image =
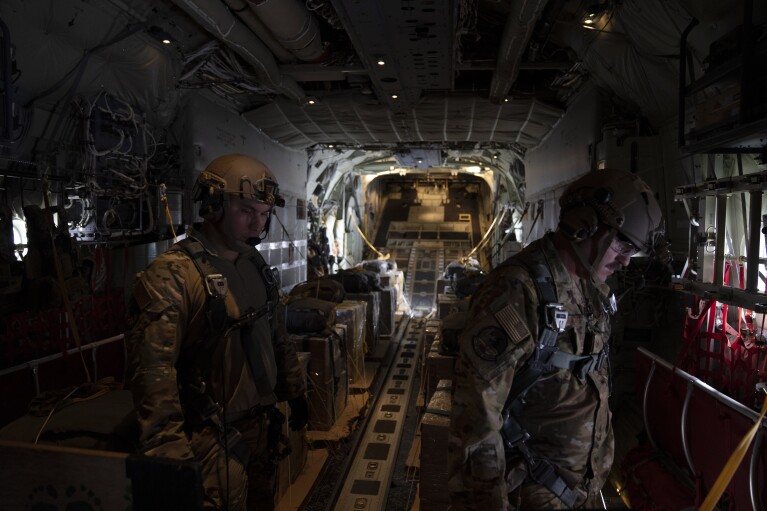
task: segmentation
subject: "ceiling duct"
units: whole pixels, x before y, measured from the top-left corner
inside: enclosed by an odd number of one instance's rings
[[[305,102],[305,93],[294,80],[281,74],[272,54],[266,46],[243,24],[235,18],[225,4],[218,0],[172,0],[176,5],[199,22],[202,27],[222,41],[252,66],[255,73],[255,78],[263,85],[300,103]]]
[[[312,62],[319,60],[323,56],[324,50],[317,21],[311,12],[306,9],[304,3],[296,0],[247,0],[250,8],[262,22],[276,37],[282,46],[302,61]]]
[[[251,29],[254,33],[270,50],[279,62],[286,63],[295,61],[296,57],[279,43],[275,37],[256,15],[249,9],[247,0],[223,0],[226,4],[237,17]]]
[[[546,0],[516,0],[511,2],[511,9],[505,27],[498,53],[496,68],[491,81],[489,92],[489,98],[492,103],[499,104],[503,102],[519,73],[520,62],[525,51],[534,28],[546,4]]]
[[[457,14],[457,1],[410,0],[406,2],[345,0],[332,0],[333,5],[357,53],[370,76],[372,86],[380,103],[387,105],[394,113],[405,113],[418,103],[424,91],[449,91],[453,89]]]

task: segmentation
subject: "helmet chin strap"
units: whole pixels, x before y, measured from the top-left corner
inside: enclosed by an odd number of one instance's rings
[[[609,286],[598,277],[595,265],[600,263],[615,238],[617,234],[617,229],[611,228],[598,249],[597,256],[593,262],[589,261],[575,241],[570,241],[577,258],[583,268],[587,271],[590,282],[605,296],[609,293]]]

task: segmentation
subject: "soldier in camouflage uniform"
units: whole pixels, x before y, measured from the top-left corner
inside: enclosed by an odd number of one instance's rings
[[[649,255],[660,240],[661,211],[649,187],[633,173],[614,170],[589,173],[572,183],[560,199],[561,212],[558,230],[535,242],[494,270],[472,298],[469,320],[460,338],[460,354],[455,367],[453,404],[449,440],[449,487],[453,504],[451,510],[528,510],[602,507],[598,497],[613,462],[613,436],[608,402],[610,382],[607,359],[611,308],[606,280],[614,271],[628,265],[630,257],[641,250]],[[539,344],[541,301],[529,269],[541,264],[548,268],[557,300],[567,315],[549,343],[568,368],[547,367],[510,412],[520,437],[510,445],[499,432],[504,424],[502,413],[516,375],[520,378]]]
[[[131,302],[132,326],[126,338],[128,348],[130,381],[139,422],[141,451],[146,455],[181,460],[194,460],[201,463],[205,509],[239,510],[272,508],[275,470],[273,441],[268,438],[270,421],[276,420],[274,404],[287,399],[291,408],[289,424],[295,431],[304,427],[308,419],[305,384],[293,345],[283,334],[281,313],[276,310],[278,286],[275,274],[254,248],[267,232],[273,207],[285,205],[271,171],[262,163],[247,156],[235,154],[216,158],[200,175],[195,186],[195,201],[201,201],[200,214],[205,221],[189,231],[187,238],[156,258],[137,278]]]

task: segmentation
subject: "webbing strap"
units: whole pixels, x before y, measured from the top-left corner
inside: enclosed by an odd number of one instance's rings
[[[557,473],[555,468],[548,459],[537,455],[523,442],[518,445],[519,450],[527,464],[529,477],[538,484],[545,487],[555,495],[570,509],[574,507],[578,494],[574,489],[570,488],[561,476]]]
[[[276,281],[270,270],[258,252],[249,260],[258,268],[267,291],[267,303],[257,310],[250,310],[241,317],[235,320],[229,317],[226,307],[225,300],[227,291],[224,279],[206,256],[205,250],[201,243],[193,238],[187,237],[178,244],[189,256],[200,274],[208,297],[208,319],[212,331],[225,337],[233,330],[237,328],[241,330],[240,338],[259,396],[267,397],[273,394],[273,389],[268,380],[266,368],[258,340],[254,339],[252,329],[248,327],[266,315],[271,315],[274,309],[273,295]]]
[[[207,309],[206,314],[212,331],[221,334],[227,327],[230,322],[225,303],[226,288],[217,290],[214,283],[216,276],[220,276],[219,272],[210,262],[206,256],[206,251],[200,242],[190,237],[188,237],[176,244],[186,252],[195,266],[199,273],[208,298]]]
[[[503,409],[504,417],[513,409],[515,413],[521,412],[521,402],[524,396],[547,368],[546,362],[558,349],[555,342],[560,333],[551,326],[546,315],[548,314],[547,305],[556,303],[557,295],[550,270],[544,264],[530,264],[516,257],[507,260],[504,265],[516,264],[523,268],[530,274],[537,292],[540,305],[540,314],[539,341],[531,357],[516,374]]]
[[[607,355],[607,346],[601,353],[581,356],[560,352],[556,343],[558,337],[565,327],[567,316],[561,305],[557,303],[557,294],[549,268],[542,263],[530,264],[520,258],[512,258],[503,264],[517,264],[527,270],[533,281],[538,296],[540,307],[539,339],[534,351],[530,358],[516,374],[502,411],[504,423],[501,429],[501,434],[507,449],[517,449],[526,461],[530,478],[537,483],[547,488],[563,502],[568,509],[572,509],[578,495],[558,474],[552,464],[546,459],[534,454],[525,443],[531,436],[519,425],[514,416],[521,413],[525,395],[539,379],[542,374],[554,368],[569,369],[583,378],[588,372],[600,368]]]
[[[700,508],[701,511],[712,511],[724,492],[749,449],[767,413],[767,394],[765,396],[759,416],[755,423],[741,440],[732,454],[714,483],[709,493],[706,497]]]
[[[589,355],[580,356],[559,351],[553,353],[547,365],[561,369],[568,369],[582,379],[590,372],[601,369],[601,368],[608,356],[609,349],[606,343],[604,349],[600,352]]]

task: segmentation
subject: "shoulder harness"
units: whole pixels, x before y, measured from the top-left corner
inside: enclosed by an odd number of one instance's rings
[[[211,333],[218,339],[225,337],[234,330],[251,324],[265,316],[272,320],[279,298],[279,280],[277,270],[268,266],[262,256],[256,250],[249,260],[257,267],[267,289],[267,301],[260,309],[248,310],[238,318],[231,318],[227,311],[225,301],[228,291],[227,280],[211,263],[203,246],[199,241],[192,238],[186,238],[176,244],[172,250],[183,250],[190,258],[200,274],[207,296],[207,308],[206,315]],[[220,419],[219,414],[223,409],[213,400],[207,391],[205,382],[200,374],[187,376],[181,385],[184,390],[188,391],[189,403],[203,421],[211,422],[225,435],[229,433]],[[257,345],[252,338],[248,329],[244,329],[242,338],[243,350],[245,354],[259,394],[266,396],[273,391],[267,379],[264,363]]]
[[[522,427],[516,419],[522,412],[525,396],[543,374],[559,369],[567,369],[583,379],[589,372],[601,369],[609,354],[608,344],[598,353],[587,355],[576,355],[559,351],[556,340],[566,329],[568,314],[562,303],[557,301],[557,292],[550,269],[544,264],[538,263],[532,264],[517,256],[504,261],[503,265],[518,265],[525,269],[532,278],[539,301],[539,316],[540,320],[538,340],[533,353],[516,374],[502,411],[503,424],[500,432],[507,452],[520,453],[527,463],[529,475],[532,480],[550,490],[570,509],[574,506],[578,494],[557,473],[552,464],[546,459],[535,454],[525,443],[530,437],[529,433]]]
[[[255,251],[250,258],[251,262],[256,265],[267,289],[267,303],[257,310],[249,311],[239,318],[231,318],[226,311],[225,299],[228,292],[228,286],[226,278],[212,265],[202,244],[194,238],[188,237],[177,243],[175,250],[183,250],[191,259],[198,271],[205,288],[207,299],[207,310],[206,314],[210,328],[213,332],[225,334],[236,328],[255,321],[266,315],[271,319],[279,299],[279,275],[276,268],[269,267],[259,252]]]

